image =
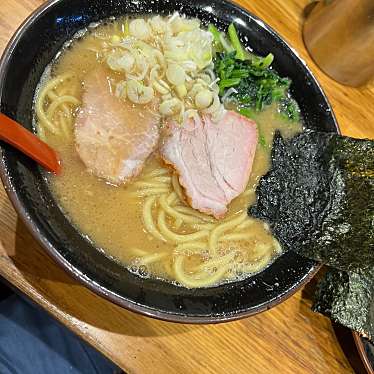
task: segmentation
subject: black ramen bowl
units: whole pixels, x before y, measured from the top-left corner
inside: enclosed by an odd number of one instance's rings
[[[8,194],[19,215],[32,233],[48,253],[69,273],[96,293],[130,310],[165,320],[190,323],[214,323],[237,319],[263,311],[283,301],[295,292],[313,276],[318,268],[318,264],[292,253],[285,253],[263,272],[245,280],[208,289],[187,289],[154,279],[142,279],[106,256],[72,225],[61,210],[48,187],[43,171],[33,161],[6,144],[1,144],[0,173]],[[337,125],[329,103],[317,82],[303,62],[273,29],[240,7],[222,0],[180,0],[176,1],[160,0],[156,1],[138,0],[56,0],[47,3],[31,15],[16,33],[4,53],[0,68],[0,95],[1,111],[25,126],[28,130],[33,130],[32,117],[33,97],[35,89],[43,71],[63,45],[73,34],[91,23],[114,16],[153,13],[166,15],[176,11],[191,17],[197,17],[204,23],[214,23],[220,27],[226,27],[233,21],[242,36],[247,37],[255,53],[264,55],[270,52],[275,56],[274,67],[281,75],[292,79],[291,92],[301,109],[305,127],[325,131],[337,131]]]

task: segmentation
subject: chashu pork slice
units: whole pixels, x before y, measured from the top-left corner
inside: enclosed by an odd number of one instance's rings
[[[84,90],[82,106],[77,116],[75,128],[75,141],[76,149],[81,159],[90,172],[115,184],[123,184],[138,175],[141,171],[145,161],[154,150],[158,143],[159,137],[159,121],[156,115],[152,113],[151,107],[140,105],[135,105],[119,99],[112,94],[110,83],[103,68],[90,72],[84,82]]]
[[[189,203],[193,208],[221,219],[227,211],[227,206],[232,200],[243,192],[247,185],[252,166],[258,140],[257,127],[255,122],[232,111],[227,111],[223,118],[217,123],[212,122],[210,116],[204,116],[200,119],[190,119],[181,126],[170,124],[169,135],[164,139],[161,149],[161,155],[165,162],[173,166],[179,176],[180,184],[184,189]]]

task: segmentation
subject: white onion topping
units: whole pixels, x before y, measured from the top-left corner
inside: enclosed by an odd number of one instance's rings
[[[225,111],[218,97],[218,78],[214,75],[212,60],[212,35],[201,27],[198,19],[187,19],[176,13],[169,17],[154,16],[149,18],[139,18],[133,19],[123,25],[122,30],[119,34],[111,35],[109,39],[104,41],[102,54],[109,68],[120,75],[121,79],[117,84],[115,92],[116,96],[124,100],[129,100],[135,104],[157,103],[159,113],[163,119],[181,122],[192,117],[197,118],[198,114],[206,113],[211,114],[213,120],[219,120]]]

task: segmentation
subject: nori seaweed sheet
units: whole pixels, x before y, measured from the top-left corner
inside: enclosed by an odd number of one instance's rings
[[[374,267],[374,237],[373,232],[374,210],[374,142],[369,140],[354,139],[328,133],[304,132],[289,140],[285,140],[277,133],[274,140],[272,155],[272,169],[260,181],[257,191],[257,203],[248,210],[251,215],[268,221],[274,234],[280,241],[284,249],[292,250],[306,257],[320,261],[335,268],[345,271],[355,271]]]
[[[374,334],[374,246],[373,233],[374,211],[374,142],[369,140],[353,139],[334,134],[306,131],[289,140],[283,139],[279,133],[275,133],[272,155],[272,168],[260,181],[257,191],[257,203],[249,209],[249,214],[267,221],[275,235],[285,250],[292,250],[303,256],[319,261],[332,267],[320,284],[314,309],[328,315],[333,319],[372,338]]]
[[[320,282],[315,296],[316,300],[313,306],[313,310],[327,315],[335,321],[364,335],[373,341],[374,335],[374,269],[349,273],[330,268]]]

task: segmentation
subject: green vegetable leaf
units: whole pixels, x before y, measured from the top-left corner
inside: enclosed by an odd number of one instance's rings
[[[232,87],[235,87],[236,92],[229,97],[237,102],[240,106],[257,111],[262,111],[266,106],[276,103],[280,114],[284,119],[291,121],[298,121],[300,118],[300,111],[298,105],[290,96],[288,91],[291,84],[291,79],[281,77],[270,67],[275,57],[270,52],[266,57],[262,57],[247,53],[241,44],[236,30],[234,24],[230,24],[228,30],[228,34],[231,44],[227,40],[225,34],[219,31],[214,25],[210,25],[208,29],[213,35],[215,47],[217,52],[214,61],[214,70],[219,79],[218,85],[220,97],[224,96],[227,90]]]
[[[248,118],[253,119],[254,119],[255,115],[253,111],[250,109],[246,107],[243,107],[238,110],[240,114]]]
[[[253,56],[252,61],[253,66],[259,69],[265,69],[269,67],[272,63],[274,59],[274,57],[270,52],[266,57],[262,58],[263,57]]]
[[[244,60],[246,59],[245,52],[241,44],[237,33],[235,27],[233,23],[231,23],[228,28],[228,34],[232,45],[236,52],[236,58],[240,60]]]
[[[291,121],[298,121],[300,117],[300,112],[297,104],[294,100],[290,98],[288,91],[291,83],[290,79],[280,77],[270,66],[274,56],[270,54],[264,58],[258,57],[254,57],[249,60],[240,60],[236,58],[237,50],[231,52],[217,53],[214,62],[214,68],[216,75],[221,79],[218,83],[219,89],[219,94],[222,98],[228,88],[235,87],[237,92],[229,96],[239,104],[247,108],[251,108],[256,111],[261,111],[265,107],[274,103],[278,104],[279,111],[284,118]]]
[[[291,120],[289,121],[295,122],[300,120],[300,110],[295,100],[289,97],[286,97],[280,101],[280,107],[279,105],[280,110],[280,114],[286,119]]]
[[[230,87],[237,86],[240,82],[240,78],[230,78],[226,79],[220,80],[219,85],[220,90],[220,94],[224,92],[225,89]]]
[[[217,52],[221,52],[223,51],[223,47],[220,40],[220,31],[212,24],[211,23],[208,27],[208,31],[213,35],[213,45],[215,49]]]
[[[267,144],[265,139],[264,135],[260,134],[259,137],[259,143],[262,147],[266,147]]]

